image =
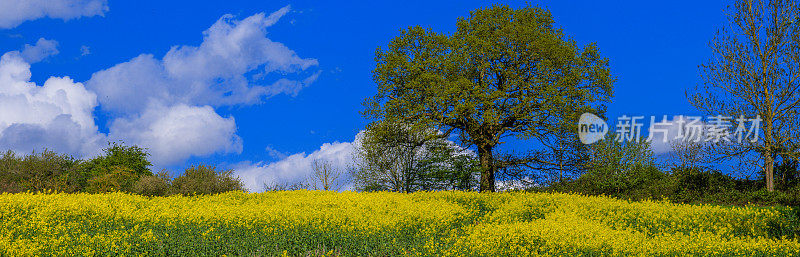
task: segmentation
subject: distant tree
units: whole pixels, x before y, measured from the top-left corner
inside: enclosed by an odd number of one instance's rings
[[[171,192],[184,195],[196,195],[221,193],[231,191],[246,191],[243,182],[233,172],[233,170],[227,170],[219,169],[213,166],[202,165],[192,166],[184,171],[184,173],[177,177],[172,182]]]
[[[669,144],[671,151],[667,154],[670,161],[671,168],[676,169],[699,170],[706,168],[706,167],[709,162],[709,155],[710,147],[706,144],[702,142],[694,142],[691,140],[670,140]]]
[[[295,183],[264,183],[263,186],[264,191],[286,191],[303,190],[307,190],[313,187],[310,186],[310,185],[304,182],[297,182]]]
[[[495,173],[502,167],[526,164],[540,168],[552,167],[575,162],[559,161],[555,156],[570,157],[559,153],[573,151],[562,146],[581,146],[573,144],[559,144],[565,141],[576,141],[577,119],[584,112],[603,113],[605,103],[610,99],[614,80],[610,74],[607,59],[601,57],[595,44],[590,44],[582,49],[559,29],[548,11],[533,6],[515,10],[504,5],[472,11],[469,17],[458,19],[454,35],[441,34],[419,27],[411,27],[403,31],[384,48],[376,50],[377,66],[372,74],[378,87],[377,95],[365,101],[365,115],[373,119],[410,123],[423,123],[443,132],[440,136],[445,138],[452,133],[459,133],[465,146],[476,146],[481,166],[480,191],[485,192],[495,191]],[[522,139],[535,139],[542,149],[531,154],[496,160],[497,148],[509,135]]]
[[[711,44],[713,56],[709,61],[701,66],[701,74],[704,82],[702,86],[698,85],[693,93],[688,94],[691,102],[695,107],[709,115],[718,115],[738,117],[742,115],[752,118],[758,115],[762,119],[761,140],[754,142],[747,140],[741,142],[723,143],[715,145],[714,150],[720,159],[737,158],[744,160],[755,154],[760,156],[760,161],[754,162],[761,166],[766,182],[766,188],[770,191],[774,190],[773,166],[777,157],[790,158],[797,158],[800,135],[800,93],[800,10],[800,6],[795,0],[734,0],[727,10],[727,23],[719,29]]]
[[[93,177],[102,175],[111,171],[117,167],[124,167],[137,177],[146,176],[152,176],[153,174],[149,167],[153,165],[148,160],[149,153],[144,149],[137,146],[127,146],[121,143],[111,142],[107,148],[103,149],[103,154],[87,161],[81,164],[81,169],[87,179]]]
[[[383,121],[370,124],[357,141],[354,157],[354,165],[351,171],[354,183],[357,188],[367,191],[380,191],[411,192],[419,190],[458,189],[467,189],[471,186],[470,181],[473,177],[464,174],[476,171],[467,158],[467,154],[464,150],[441,137],[441,133],[421,124],[397,123]]]
[[[314,159],[311,164],[312,172],[309,183],[315,190],[319,189],[326,190],[332,190],[337,191],[341,189],[343,185],[343,171],[334,166],[330,161],[321,159]]]

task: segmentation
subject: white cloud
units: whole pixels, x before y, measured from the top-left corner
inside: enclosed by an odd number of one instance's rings
[[[312,174],[311,163],[316,159],[328,161],[336,168],[345,173],[348,166],[352,159],[352,155],[354,150],[354,142],[335,142],[333,143],[325,143],[317,150],[309,154],[304,153],[299,153],[291,155],[279,161],[268,163],[254,163],[244,162],[234,166],[235,173],[243,180],[247,189],[252,192],[262,191],[264,184],[278,184],[303,182]],[[341,179],[345,180],[348,175],[344,174]],[[353,186],[345,186],[345,191]]]
[[[30,81],[31,74],[30,65],[17,50],[3,54],[0,58],[0,148],[13,150],[21,152],[28,152],[32,150],[40,150],[45,147],[56,151],[86,156],[96,154],[105,140],[105,136],[98,133],[92,114],[97,102],[95,94],[85,89],[83,84],[75,82],[68,77],[50,77],[41,87]]]
[[[86,82],[87,86],[98,95],[102,104],[102,109],[124,114],[136,114],[142,111],[154,100],[158,102],[176,102],[172,95],[169,91],[171,88],[169,81],[165,79],[165,73],[160,61],[154,59],[152,55],[143,54],[130,60],[130,61],[118,64],[108,69],[93,74],[90,80]]]
[[[294,95],[302,88],[314,82],[320,73],[316,72],[299,79],[281,78],[267,85],[260,85],[266,74],[276,72],[286,76],[290,73],[301,73],[311,67],[318,65],[317,60],[299,57],[294,51],[280,43],[272,41],[267,37],[266,28],[272,25],[290,10],[288,6],[267,16],[263,12],[237,21],[230,15],[225,15],[203,33],[203,42],[198,46],[174,46],[160,61],[150,54],[143,54],[129,61],[95,73],[87,83],[88,87],[97,92],[103,109],[108,111],[120,113],[137,113],[153,102],[219,106],[257,103],[266,97],[282,93]]]
[[[122,118],[114,120],[110,127],[110,139],[123,139],[126,143],[135,144],[147,148],[151,154],[153,163],[157,165],[167,165],[179,163],[192,156],[205,156],[215,153],[240,153],[242,149],[242,141],[236,134],[236,125],[233,117],[224,118],[220,116],[209,106],[191,106],[180,104],[172,106],[152,105],[142,114],[133,118]]]
[[[5,53],[0,61],[0,148],[8,148],[26,152],[43,147],[84,157],[98,153],[108,140],[118,140],[148,148],[153,162],[159,166],[178,164],[193,156],[200,157],[218,153],[242,153],[242,139],[236,134],[237,126],[233,117],[222,117],[215,111],[214,107],[257,103],[270,96],[283,93],[293,95],[316,80],[321,72],[308,71],[310,67],[318,65],[315,59],[301,58],[291,49],[266,37],[266,28],[274,24],[289,11],[289,6],[269,15],[257,14],[238,21],[226,14],[203,33],[203,42],[198,46],[175,46],[161,60],[147,53],[95,73],[85,84],[77,83],[66,77],[51,77],[40,87],[31,82],[30,64],[58,53],[57,42],[41,38],[35,45],[26,45],[23,50]],[[93,113],[98,107],[109,115],[109,136],[98,132]],[[67,19],[63,13],[55,14],[52,10],[43,16]],[[101,10],[106,10],[105,1],[92,1],[100,4]],[[88,47],[82,47],[82,53],[89,53]],[[9,2],[1,2],[0,7],[9,6]],[[0,17],[0,27],[4,19],[9,17]],[[75,6],[84,2],[72,1]],[[274,81],[263,82],[269,77]],[[62,2],[54,2],[56,8]],[[326,155],[321,152],[312,155]]]
[[[33,20],[45,17],[67,20],[82,17],[89,17],[98,15],[102,16],[108,9],[107,0],[4,0],[0,2],[0,28],[13,28],[26,21]]]
[[[283,75],[302,72],[317,64],[317,60],[301,58],[291,49],[266,37],[266,28],[272,25],[290,10],[288,6],[268,15],[261,13],[237,21],[230,15],[225,15],[203,33],[203,42],[198,46],[175,46],[160,60],[149,54],[142,54],[128,61],[95,73],[86,83],[88,88],[97,93],[101,108],[117,118],[110,125],[110,137],[149,148],[156,164],[161,165],[175,164],[193,156],[204,156],[216,153],[238,153],[242,151],[242,141],[236,134],[236,125],[233,117],[223,118],[216,113],[213,107],[219,106],[257,103],[266,97],[283,93],[294,95],[302,88],[314,82],[319,75],[319,70],[296,81],[282,76],[268,86],[256,85],[266,73],[279,72]]]
[[[58,54],[59,52],[57,48],[58,42],[54,40],[47,40],[41,37],[34,46],[26,44],[21,52],[21,57],[28,63],[35,63],[40,61],[50,56]]]
[[[289,156],[285,153],[271,147],[272,146],[267,146],[265,149],[266,153],[272,158],[277,159],[283,159]]]

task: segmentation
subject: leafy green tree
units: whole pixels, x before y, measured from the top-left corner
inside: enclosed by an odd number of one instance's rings
[[[367,191],[380,191],[411,192],[419,190],[458,189],[469,189],[471,177],[463,174],[474,171],[466,159],[468,155],[464,150],[441,137],[441,133],[421,124],[395,123],[387,121],[371,123],[360,136],[355,150],[355,164],[351,172],[356,188]]]
[[[586,161],[586,171],[579,179],[579,183],[586,186],[585,193],[614,195],[628,193],[633,190],[657,183],[666,178],[667,174],[660,170],[660,166],[656,162],[650,143],[644,140],[622,142],[615,140],[613,134],[609,133],[606,138],[590,146],[588,157]]]
[[[146,150],[137,146],[127,146],[121,143],[111,142],[108,147],[103,150],[103,154],[80,164],[80,168],[86,180],[108,173],[119,167],[122,167],[129,170],[129,172],[137,177],[146,176],[152,176],[153,172],[148,168],[152,165],[147,158],[149,155]]]
[[[575,141],[578,117],[584,112],[602,113],[605,108],[603,104],[610,99],[614,80],[610,74],[607,59],[601,57],[594,43],[581,48],[556,26],[549,11],[534,7],[515,9],[505,6],[495,6],[490,8],[473,11],[468,18],[459,18],[455,34],[449,35],[418,27],[411,27],[403,31],[384,48],[377,49],[375,59],[377,63],[373,76],[378,88],[377,94],[365,101],[365,115],[373,119],[424,123],[444,132],[443,137],[455,132],[459,133],[465,146],[476,146],[482,170],[480,178],[480,191],[485,192],[495,191],[495,174],[499,168],[515,165],[533,164],[557,167],[560,163],[554,159],[558,151],[567,151],[562,142]],[[496,161],[497,147],[505,137],[514,136],[520,139],[534,139],[543,146],[539,153]]]
[[[418,171],[422,178],[419,183],[421,190],[461,190],[465,191],[478,189],[478,177],[480,173],[480,164],[475,157],[473,153],[466,151],[458,146],[446,141],[443,143],[434,144],[427,150],[431,152],[426,159],[421,160]]]

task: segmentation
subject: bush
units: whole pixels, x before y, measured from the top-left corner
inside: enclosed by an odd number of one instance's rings
[[[146,158],[150,155],[144,149],[137,146],[126,146],[122,144],[114,143],[110,143],[108,147],[103,150],[104,154],[85,162],[81,166],[82,172],[86,178],[96,177],[109,170],[113,167],[124,167],[137,177],[153,175],[149,168],[152,164]]]
[[[129,168],[121,166],[114,166],[105,171],[101,172],[100,175],[90,178],[87,182],[86,192],[93,193],[99,193],[119,191],[128,192],[132,192],[134,183],[139,180],[139,177]]]
[[[192,166],[184,171],[184,173],[173,180],[172,185],[172,192],[175,193],[185,195],[212,194],[220,193],[230,191],[245,191],[243,183],[239,178],[233,175],[233,170],[226,170],[218,169],[213,166],[201,165],[197,166]]]
[[[735,179],[731,177],[714,170],[703,170],[696,168],[676,168],[672,170],[672,174],[677,184],[677,186],[673,194],[673,200],[680,202],[689,202],[707,197],[705,195],[735,191],[736,186]]]
[[[33,152],[32,154],[24,156],[18,156],[12,151],[5,152],[0,159],[0,191],[4,192],[39,191],[46,191],[73,192],[78,191],[80,187],[76,167],[77,161],[70,156],[59,154],[46,149],[40,153]]]
[[[166,171],[162,171],[152,176],[142,176],[133,186],[132,192],[138,194],[148,196],[165,196],[170,194],[170,190],[171,184],[170,178]]]

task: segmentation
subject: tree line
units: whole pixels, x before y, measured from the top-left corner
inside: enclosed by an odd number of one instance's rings
[[[147,158],[149,154],[144,149],[137,146],[129,146],[119,143],[110,143],[99,156],[86,160],[82,160],[66,155],[47,150],[26,155],[19,155],[12,151],[7,151],[0,156],[0,192],[32,192],[99,193],[119,191],[151,196],[164,196],[174,194],[188,195],[217,193],[236,190],[244,191],[243,182],[234,175],[232,170],[225,170],[206,165],[191,166],[174,179],[164,170],[155,173],[150,170],[151,164]]]

